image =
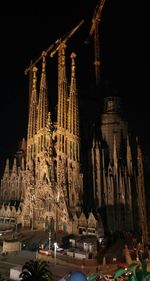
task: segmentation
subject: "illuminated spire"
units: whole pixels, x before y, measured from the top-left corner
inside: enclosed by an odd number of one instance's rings
[[[67,124],[67,111],[68,93],[68,89],[66,73],[65,53],[66,44],[62,44],[60,50],[59,48],[58,57],[58,64],[59,62],[58,69],[58,101],[57,120],[57,156],[61,155],[61,157],[66,157],[65,152],[66,154],[66,148],[65,143]]]
[[[4,173],[3,179],[4,177],[4,179],[9,178],[10,173],[9,172],[9,168],[10,170],[9,165],[9,159],[7,159],[6,162]]]
[[[71,77],[70,94],[69,101],[68,118],[68,132],[74,135],[79,136],[79,111],[77,95],[76,79],[75,70],[75,62],[76,54],[74,53],[71,54],[72,66],[71,68],[72,72]]]
[[[21,162],[21,168],[23,172],[25,169],[25,159],[26,158],[22,157]]]
[[[21,146],[20,149],[25,152],[26,150],[26,141],[24,137],[21,142]]]
[[[52,133],[53,125],[52,126],[51,116],[51,112],[48,112],[48,116],[46,125],[47,129],[50,133]]]
[[[58,121],[57,119],[58,126],[59,128],[66,129],[67,127],[67,106],[68,92],[67,79],[66,74],[65,51],[66,45],[64,44],[62,44],[61,48],[59,51],[59,56],[58,77],[58,116],[57,114]]]
[[[36,131],[37,115],[37,96],[36,83],[37,79],[36,75],[37,69],[36,67],[33,67],[33,74],[32,87],[32,91],[30,104],[29,113],[28,132],[28,139],[32,138],[35,135]]]
[[[51,114],[52,113],[48,112],[48,115],[46,127],[49,135],[48,141],[49,143],[47,145],[47,149],[49,150],[50,156],[53,156],[52,152],[53,150],[53,139],[52,141],[53,129],[54,131],[53,125],[51,119]]]
[[[127,166],[128,174],[131,176],[133,174],[132,159],[131,148],[129,142],[129,136],[127,136],[127,157],[126,155],[127,159]]]
[[[39,96],[38,111],[37,126],[37,130],[39,130],[45,127],[46,127],[47,118],[48,114],[48,106],[47,89],[46,76],[46,72],[45,68],[46,66],[46,62],[45,58],[46,54],[44,51],[42,54],[43,61],[42,62],[42,71],[40,85],[40,92]]]
[[[17,162],[16,158],[14,158],[12,170],[11,175],[11,177],[17,176]]]

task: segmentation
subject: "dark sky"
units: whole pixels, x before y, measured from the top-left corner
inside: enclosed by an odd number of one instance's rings
[[[36,58],[56,40],[65,34],[78,24],[82,18],[86,21],[79,31],[69,40],[68,45],[69,50],[75,51],[80,59],[80,63],[77,62],[78,73],[81,75],[79,79],[83,86],[86,82],[88,75],[88,65],[93,66],[93,37],[88,47],[83,42],[87,38],[94,9],[99,1],[93,0],[89,3],[82,1],[66,1],[49,1],[49,5],[45,2],[39,4],[31,5],[24,1],[15,6],[10,4],[2,9],[0,13],[0,52],[1,56],[0,65],[0,83],[1,87],[0,118],[1,137],[0,138],[0,166],[6,156],[9,156],[16,151],[18,141],[25,135],[26,137],[28,101],[28,77],[24,73],[26,67],[30,64],[30,60]],[[149,66],[150,66],[148,41],[149,37],[148,9],[142,1],[136,1],[106,0],[100,24],[101,72],[103,81],[108,81],[111,86],[125,101],[127,117],[131,127],[140,138],[144,151],[149,154],[149,145],[150,141],[149,130],[149,94],[150,90],[149,81]],[[54,83],[57,78],[57,72],[56,59],[49,59],[48,65],[50,62],[49,89],[52,85],[52,91],[54,92]]]

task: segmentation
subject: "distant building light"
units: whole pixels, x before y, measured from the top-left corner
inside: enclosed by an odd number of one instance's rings
[[[105,238],[100,237],[99,239],[99,243],[101,243],[104,239]]]

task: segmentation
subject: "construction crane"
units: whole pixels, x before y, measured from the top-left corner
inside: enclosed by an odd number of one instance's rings
[[[68,40],[79,28],[84,22],[83,18],[76,27],[71,30],[71,31],[64,35],[60,38],[58,39],[45,50],[34,62],[31,62],[28,68],[26,68],[25,73],[26,74],[41,60],[43,56],[43,54],[44,52],[44,55],[47,55],[51,50],[50,56],[52,57],[59,49],[62,43],[64,43],[65,44]]]
[[[87,38],[86,43],[88,43],[90,39],[94,32],[94,53],[95,61],[94,59],[95,69],[96,85],[99,85],[100,81],[100,44],[99,39],[100,41],[99,34],[99,23],[101,19],[101,14],[103,9],[104,3],[105,5],[105,0],[99,0],[99,1],[94,11],[94,12],[92,20],[92,24],[90,30],[88,40]]]
[[[83,18],[75,28],[74,28],[59,40],[59,43],[53,50],[50,54],[51,57],[53,57],[56,52],[60,49],[61,45],[62,44],[66,44],[66,43],[71,36],[78,30],[76,29],[80,29],[79,28],[84,22]]]
[[[28,66],[24,72],[26,76],[27,75],[29,71],[29,103],[30,105],[30,101],[32,89],[32,70],[35,65],[43,58],[43,54],[45,57],[50,51],[50,57],[51,57],[59,50],[62,45],[62,43],[66,43],[71,36],[75,33],[84,22],[83,18],[78,24],[78,25],[71,30],[71,31],[64,35],[60,38],[58,39],[52,44],[44,51],[42,53],[36,60],[30,62],[29,68]]]

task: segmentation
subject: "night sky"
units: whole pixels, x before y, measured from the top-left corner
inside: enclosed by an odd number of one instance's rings
[[[0,83],[1,87],[0,118],[1,133],[0,142],[0,165],[2,165],[6,157],[10,157],[16,151],[19,140],[26,136],[28,109],[28,75],[23,74],[25,70],[29,65],[31,60],[36,58],[54,42],[73,28],[83,19],[85,20],[84,24],[68,42],[68,53],[72,51],[76,52],[77,56],[77,78],[80,83],[79,88],[82,92],[93,70],[93,36],[88,46],[83,43],[88,36],[94,9],[99,1],[93,0],[89,3],[82,0],[79,1],[65,1],[49,2],[50,7],[45,3],[33,5],[20,1],[20,6],[12,6],[1,8],[0,17],[0,52],[1,56],[0,65]],[[150,90],[149,79],[149,68],[150,64],[148,38],[149,40],[148,21],[148,9],[142,1],[134,1],[106,0],[100,24],[101,74],[103,83],[109,84],[115,93],[122,97],[125,104],[127,118],[131,128],[139,138],[143,149],[146,155],[150,155],[149,146],[150,141],[149,130],[149,94]],[[50,97],[51,107],[55,105],[56,97],[55,89],[57,86],[57,59],[48,59],[49,71],[49,77],[48,81],[49,93],[53,92]],[[81,95],[79,89],[77,94]],[[89,84],[93,84],[91,80]]]

